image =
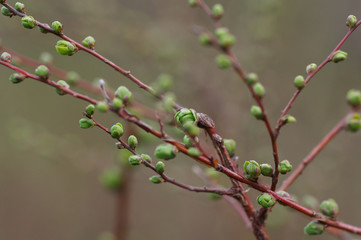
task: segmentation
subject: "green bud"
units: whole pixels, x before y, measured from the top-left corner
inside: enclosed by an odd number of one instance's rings
[[[124,86],[120,86],[115,92],[115,96],[122,100],[124,104],[124,105],[128,105],[128,103],[130,103],[132,99],[132,94],[130,90],[129,92],[129,89]]]
[[[42,63],[49,65],[53,63],[53,58],[52,54],[51,54],[48,52],[43,52],[41,53],[39,58]]]
[[[56,34],[62,34],[63,30],[63,26],[61,22],[57,21],[53,21],[55,22],[52,22],[51,28],[53,29]]]
[[[76,85],[80,78],[79,74],[77,72],[71,71],[67,73],[66,79],[68,83],[72,85]]]
[[[129,164],[134,166],[135,165],[140,165],[142,161],[141,157],[137,155],[133,155],[129,156],[128,160]]]
[[[150,176],[149,180],[151,183],[158,184],[163,183],[164,181],[162,177],[158,175],[155,175],[151,177]]]
[[[1,9],[1,13],[5,16],[12,16],[13,14],[7,7],[3,6]]]
[[[192,122],[190,123],[195,124],[197,121],[197,115],[196,111],[192,109],[183,108],[177,112],[174,117],[177,123],[181,125],[183,125],[187,122]]]
[[[346,124],[347,130],[351,131],[352,132],[357,132],[361,127],[361,115],[358,113],[353,113],[352,115],[348,116],[346,120]]]
[[[212,9],[213,15],[216,19],[220,19],[223,16],[224,12],[223,6],[220,4],[215,4]]]
[[[40,78],[43,80],[47,80],[49,76],[49,70],[45,65],[42,65],[38,66],[35,70],[35,74]]]
[[[107,111],[108,111],[109,107],[107,103],[104,101],[99,101],[98,103],[97,101],[96,108],[99,112],[103,112],[103,113]]]
[[[198,6],[198,0],[189,0],[188,2],[191,7],[195,7]]]
[[[216,200],[221,199],[221,195],[220,195],[216,193],[212,193],[214,192],[210,193],[209,192],[208,197],[212,200]]]
[[[259,106],[253,105],[251,108],[251,114],[259,120],[263,120],[264,116],[264,115],[261,108]]]
[[[286,115],[282,118],[283,122],[288,123],[295,123],[296,122],[296,118],[290,115]]]
[[[85,111],[87,115],[88,116],[92,116],[94,114],[95,106],[93,104],[89,104],[86,108]]]
[[[321,223],[317,221],[312,221],[306,225],[304,229],[304,233],[307,235],[317,235],[322,234],[325,229],[324,225]]]
[[[261,174],[265,176],[272,177],[273,175],[273,167],[269,164],[260,164]]]
[[[212,40],[210,35],[206,33],[203,33],[199,35],[199,41],[202,45],[207,46],[211,44],[211,40]]]
[[[280,162],[278,166],[278,170],[281,174],[285,174],[291,171],[292,170],[292,166],[289,162],[288,160],[284,160]]]
[[[309,64],[306,68],[306,73],[309,74],[313,73],[317,68],[317,64],[313,63]]]
[[[227,33],[229,34],[226,34],[222,35],[219,39],[219,43],[221,47],[225,48],[233,46],[236,40],[234,36],[234,35]]]
[[[70,56],[74,54],[76,51],[76,47],[70,42],[63,40],[59,40],[56,45],[55,47],[57,52],[62,55],[66,55]]]
[[[158,161],[160,162],[157,162],[156,166],[156,170],[159,174],[163,174],[165,170],[165,165],[162,161]]]
[[[303,76],[301,75],[297,75],[299,76],[296,76],[294,80],[294,84],[297,89],[303,89],[305,87],[306,83],[306,82]]]
[[[184,130],[188,133],[193,136],[199,135],[199,131],[200,131],[198,127],[193,123],[190,121],[188,121],[183,124]]]
[[[95,46],[95,39],[91,36],[86,37],[82,42],[82,45],[90,49],[94,50]]]
[[[28,29],[32,29],[36,26],[36,22],[34,18],[31,16],[23,16],[25,17],[21,17],[23,18],[21,19],[23,27]]]
[[[123,183],[124,182],[123,175],[122,171],[118,168],[113,167],[105,170],[100,177],[100,181],[102,185],[106,188],[110,190],[115,191],[119,190],[119,189]]]
[[[149,163],[152,164],[152,158],[147,154],[141,154],[141,158],[144,158],[142,159]]]
[[[346,26],[350,28],[356,27],[355,26],[357,23],[357,18],[353,15],[349,15],[347,18],[346,22]]]
[[[178,149],[174,146],[170,144],[161,144],[160,146],[159,144],[155,150],[154,154],[156,158],[167,160],[175,158],[178,151]]]
[[[116,139],[120,138],[123,134],[124,132],[122,124],[118,123],[114,125],[113,125],[110,130],[111,136]]]
[[[138,139],[133,135],[132,135],[128,137],[128,143],[131,148],[134,149],[137,147],[138,143]]]
[[[183,139],[184,144],[188,147],[192,147],[194,144],[191,138],[187,135],[185,135]]]
[[[334,199],[330,199],[323,201],[320,205],[320,210],[322,214],[326,216],[331,218],[335,218],[337,217],[339,213],[339,209],[338,205]]]
[[[25,5],[24,4],[20,2],[16,2],[15,5],[14,4],[16,10],[23,13],[25,12]]]
[[[219,68],[221,69],[225,69],[231,66],[232,65],[232,61],[231,60],[228,56],[228,55],[223,54],[216,56],[216,62]]]
[[[220,173],[213,168],[207,168],[205,172],[205,173],[211,180],[215,180],[214,181],[219,179]]]
[[[229,30],[228,29],[224,27],[219,27],[221,28],[217,28],[215,31],[215,33],[216,37],[220,39],[221,37],[227,34],[229,34]]]
[[[253,181],[257,181],[258,178],[261,173],[260,165],[255,161],[254,160],[250,160],[245,162],[243,167],[245,174],[246,178],[247,178]]]
[[[86,129],[87,129],[94,126],[95,124],[93,120],[85,118],[83,118],[79,120],[79,124],[81,128]]]
[[[275,204],[276,201],[273,196],[267,193],[264,193],[260,195],[257,198],[257,200],[258,204],[266,208],[271,207]]]
[[[112,102],[112,106],[117,109],[124,107],[123,101],[118,98],[114,98]]]
[[[57,80],[57,84],[64,88],[70,89],[69,88],[71,87],[63,80],[59,80],[58,82]],[[60,89],[56,88],[55,89],[56,93],[62,96],[62,95],[66,95],[67,93],[64,91]]]
[[[3,52],[0,57],[0,60],[4,62],[11,63],[12,61],[12,57],[9,53],[5,52]]]
[[[257,74],[255,73],[251,73],[247,74],[246,78],[247,84],[251,85],[251,86],[255,84],[255,83],[259,81],[259,78]]]
[[[291,195],[287,192],[285,191],[279,191],[276,193],[287,199],[292,199]]]
[[[359,90],[352,89],[348,91],[346,96],[347,102],[352,108],[356,108],[360,106],[361,104],[361,91]]]
[[[188,149],[188,154],[193,157],[197,157],[201,156],[201,152],[197,149],[199,148],[192,147]]]
[[[332,57],[332,61],[335,63],[342,62],[340,61],[346,60],[346,59],[348,55],[346,52],[339,50],[335,52]]]
[[[226,148],[230,157],[233,157],[235,153],[236,149],[236,144],[235,140],[231,139],[224,139],[224,145]]]
[[[12,83],[16,84],[22,82],[25,78],[26,76],[22,74],[18,73],[12,73],[14,74],[10,75],[9,79]]]
[[[253,90],[256,96],[260,99],[262,99],[264,97],[265,93],[265,89],[262,84],[258,82],[259,83],[255,83],[253,86]]]

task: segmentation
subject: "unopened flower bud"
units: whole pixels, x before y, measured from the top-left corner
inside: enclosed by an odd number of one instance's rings
[[[225,54],[221,54],[216,57],[216,62],[219,68],[221,69],[225,69],[231,66],[232,62],[230,58],[226,55]]]
[[[89,104],[86,108],[85,111],[87,115],[87,116],[91,117],[94,113],[95,107],[93,104]]]
[[[291,171],[292,170],[292,166],[289,162],[288,160],[284,160],[280,162],[278,166],[278,170],[281,174],[285,174]]]
[[[227,34],[222,35],[219,39],[219,43],[221,47],[225,48],[233,46],[236,40],[234,35],[233,35],[229,33]]]
[[[40,26],[38,27],[40,32],[44,34],[48,33],[48,30]],[[47,24],[42,24],[44,25],[49,28],[51,27]]]
[[[346,52],[339,50],[335,52],[332,57],[332,61],[335,63],[342,62],[340,61],[346,60],[346,59],[348,55]]]
[[[49,65],[53,63],[53,58],[52,54],[51,54],[48,52],[43,52],[41,53],[39,58],[42,63]]]
[[[112,106],[117,109],[124,107],[123,101],[122,100],[118,98],[114,98],[112,102]]]
[[[360,106],[361,102],[361,91],[359,90],[352,89],[348,91],[346,97],[347,102],[352,108],[356,108]]]
[[[86,129],[87,129],[94,126],[95,124],[93,120],[85,118],[83,118],[79,120],[79,124],[81,128]]]
[[[295,123],[296,122],[296,118],[290,115],[285,115],[282,119],[283,122],[286,123]]]
[[[178,149],[174,146],[170,144],[161,144],[160,146],[159,144],[155,150],[154,154],[156,158],[167,160],[175,158],[178,151]]]
[[[107,103],[104,101],[99,101],[98,103],[97,101],[96,108],[99,112],[103,112],[103,113],[107,111],[108,111],[109,107]]]
[[[130,90],[129,92],[129,89],[124,86],[120,86],[115,92],[115,96],[119,98],[119,99],[123,101],[124,105],[128,105],[130,103],[132,99],[132,94]]]
[[[114,125],[113,125],[110,130],[111,136],[116,139],[120,138],[123,134],[124,132],[122,124],[118,123]]]
[[[187,152],[190,156],[194,157],[198,157],[201,156],[201,152],[197,149],[199,148],[192,147],[190,148],[189,148]]]
[[[189,0],[188,2],[191,7],[195,7],[198,6],[198,0]]]
[[[306,225],[304,229],[304,233],[308,235],[318,235],[323,233],[325,229],[324,225],[321,223],[317,221],[312,221]]]
[[[12,61],[12,57],[9,53],[5,52],[3,52],[0,57],[0,60],[4,62],[11,63]]]
[[[183,125],[187,122],[192,122],[190,123],[195,124],[197,120],[197,115],[196,111],[192,109],[183,108],[177,112],[174,117],[178,124]]]
[[[227,34],[229,34],[229,30],[228,29],[224,27],[219,27],[221,28],[217,28],[215,31],[215,34],[218,39],[219,39],[223,36]]]
[[[265,89],[262,84],[258,82],[259,83],[254,84],[253,86],[253,90],[256,96],[260,99],[262,99],[264,97],[265,93]]]
[[[38,66],[35,70],[35,74],[40,78],[43,80],[47,80],[49,76],[49,70],[45,65],[42,65]]]
[[[260,195],[257,198],[257,203],[262,206],[266,208],[272,207],[275,203],[276,201],[273,196],[267,193],[264,193]]]
[[[56,82],[58,83],[57,84],[64,88],[69,89],[70,87],[64,80],[60,80]],[[67,93],[61,89],[55,88],[56,93],[62,96],[62,95],[66,95]]]
[[[141,154],[141,158],[145,161],[151,164],[152,164],[152,158],[147,154]]]
[[[216,19],[220,19],[223,16],[224,12],[223,6],[220,4],[215,4],[212,9],[213,15]]]
[[[1,13],[5,16],[12,16],[13,14],[7,7],[3,6],[1,9]]]
[[[129,164],[134,166],[135,165],[140,165],[142,161],[140,156],[136,155],[133,155],[129,156],[128,160]]]
[[[251,113],[255,118],[256,116],[256,119],[260,120],[264,119],[264,115],[261,108],[259,106],[253,105],[251,108]]]
[[[138,140],[137,137],[136,137],[133,135],[132,135],[128,137],[128,143],[131,148],[134,149],[136,148],[138,144]]]
[[[236,144],[235,140],[231,139],[225,139],[223,140],[224,142],[224,146],[225,146],[230,157],[233,157],[235,153],[236,149]]]
[[[155,175],[151,177],[150,176],[149,180],[151,183],[158,184],[163,183],[164,181],[162,177],[158,175]]]
[[[254,160],[250,160],[245,162],[243,167],[245,174],[246,178],[247,178],[253,181],[257,181],[258,178],[261,173],[260,165],[255,161]]]
[[[188,147],[192,147],[194,144],[191,138],[187,135],[185,135],[183,139],[184,144]]]
[[[90,49],[94,50],[95,46],[95,39],[91,36],[86,37],[82,42],[82,45]]]
[[[14,4],[16,10],[23,13],[25,12],[25,5],[24,4],[20,2],[16,2],[15,5]]]
[[[299,89],[299,90],[304,88],[306,84],[306,82],[303,76],[301,75],[297,75],[299,76],[296,76],[294,80],[294,84],[297,89]]]
[[[53,21],[55,22],[52,22],[51,28],[53,29],[56,34],[62,34],[63,30],[63,26],[61,22],[57,21]]]
[[[269,164],[260,164],[261,173],[262,175],[270,177],[273,176],[273,167]]]
[[[354,26],[357,24],[357,20],[356,16],[352,15],[349,15],[347,18],[346,22],[346,26],[350,28],[356,27]]]
[[[28,29],[32,29],[36,26],[36,22],[34,18],[31,16],[23,16],[25,17],[21,17],[23,18],[21,19],[23,27]]]
[[[284,191],[279,191],[276,193],[287,199],[291,199],[291,196],[288,192]]]
[[[160,174],[164,173],[165,169],[165,165],[162,161],[158,161],[160,162],[157,162],[156,167],[156,171]]]
[[[361,115],[358,113],[353,113],[353,114],[348,117],[347,117],[346,121],[346,125],[347,129],[348,130],[352,132],[357,132],[361,127]]]
[[[183,125],[184,130],[188,133],[193,136],[199,135],[199,127],[198,127],[193,123],[190,121],[186,121]]]
[[[317,64],[313,63],[309,64],[306,68],[306,73],[309,74],[313,73],[317,68]]]
[[[255,84],[255,83],[259,81],[259,78],[257,74],[255,73],[251,73],[247,74],[246,78],[247,84],[251,85],[251,86]]]
[[[323,201],[320,205],[320,210],[322,214],[326,216],[331,218],[335,218],[337,217],[339,213],[339,209],[338,205],[334,199],[330,199]]]
[[[12,83],[16,84],[22,82],[24,80],[26,76],[22,74],[18,73],[14,73],[10,75],[9,79]]]
[[[206,33],[203,33],[199,35],[199,41],[202,45],[207,46],[211,44],[211,37],[210,35]]]
[[[113,167],[105,170],[100,177],[100,181],[103,186],[110,190],[115,191],[119,190],[119,189],[123,183],[123,175],[122,171],[118,168]]]
[[[56,45],[55,47],[57,52],[62,55],[66,55],[70,56],[74,54],[76,51],[76,47],[70,42],[63,40],[59,40]]]

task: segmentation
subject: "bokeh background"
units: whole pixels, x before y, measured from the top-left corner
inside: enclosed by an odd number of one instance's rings
[[[60,97],[49,87],[30,80],[15,86],[7,80],[12,71],[1,66],[0,97],[1,116],[0,124],[0,239],[74,240],[95,240],[104,232],[113,230],[117,196],[102,188],[98,177],[105,168],[116,165],[118,154],[113,140],[97,129],[83,130],[79,128],[78,121],[86,104],[68,96]],[[189,8],[186,0],[122,0],[36,1],[24,0],[28,13],[43,22],[62,21],[66,34],[79,41],[91,34],[97,41],[97,51],[134,74],[148,84],[152,83],[160,73],[167,73],[175,77],[174,90],[179,103],[210,115],[223,137],[237,139],[237,152],[241,162],[251,159],[272,164],[272,156],[268,135],[262,123],[254,120],[248,111],[253,103],[246,88],[232,70],[220,71],[213,62],[217,52],[210,48],[201,47],[191,29],[196,24],[213,30],[211,22],[200,9]],[[267,91],[264,101],[271,120],[274,124],[282,109],[294,92],[293,77],[304,73],[305,66],[312,62],[321,63],[346,33],[345,19],[351,13],[361,18],[361,2],[357,0],[332,1],[241,0],[222,0],[226,13],[221,23],[230,28],[238,40],[234,50],[246,72],[257,72]],[[240,218],[225,201],[211,201],[207,195],[187,192],[168,184],[155,185],[148,182],[148,177],[154,174],[147,169],[140,167],[133,170],[129,194],[130,199],[129,240],[146,239],[254,239]],[[350,54],[346,62],[327,65],[312,81],[298,99],[291,112],[297,119],[297,124],[286,126],[279,137],[280,159],[289,159],[295,167],[321,138],[349,111],[344,99],[348,88],[361,88],[361,31],[357,30],[341,49]],[[361,225],[361,177],[359,171],[361,167],[361,135],[342,132],[317,158],[289,190],[300,200],[308,193],[320,200],[335,198],[341,209],[339,219],[352,224]],[[0,36],[4,46],[30,57],[37,59],[43,50],[54,54],[55,65],[66,70],[74,70],[90,81],[102,77],[112,89],[124,84],[133,90],[136,99],[151,106],[158,105],[127,79],[85,53],[79,53],[71,57],[58,56],[54,48],[57,38],[49,34],[44,35],[35,30],[23,29],[18,18],[1,18]],[[266,223],[272,239],[310,239],[302,232],[309,219],[293,210],[277,205]],[[196,163],[190,159],[181,156],[167,164],[168,174],[189,184],[203,185],[202,181],[190,170]],[[110,113],[97,117],[108,126],[119,120]],[[143,151],[151,154],[158,140],[152,139],[146,144],[141,145]],[[326,233],[313,239],[337,239]],[[250,189],[250,194],[255,200],[257,192]],[[217,2],[208,0],[211,5]]]

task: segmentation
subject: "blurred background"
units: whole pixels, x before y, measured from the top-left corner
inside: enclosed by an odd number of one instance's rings
[[[98,180],[104,169],[117,165],[120,153],[114,146],[114,141],[98,129],[84,130],[79,128],[78,121],[86,104],[68,96],[60,97],[49,87],[31,80],[13,86],[8,80],[11,70],[1,66],[0,126],[0,239],[74,240],[97,240],[102,233],[114,231],[117,195],[104,189]],[[246,87],[232,70],[221,71],[213,60],[218,54],[214,49],[201,46],[192,31],[194,25],[204,26],[213,31],[212,23],[200,9],[188,7],[188,1],[148,0],[90,0],[36,1],[24,0],[28,14],[43,22],[62,21],[66,35],[78,41],[91,34],[97,41],[96,50],[132,73],[147,84],[151,84],[162,72],[172,75],[175,80],[173,90],[180,104],[208,114],[214,119],[218,130],[224,138],[234,138],[237,142],[237,154],[242,162],[252,159],[266,163],[273,163],[269,137],[262,122],[254,120],[249,111],[253,102]],[[221,0],[226,12],[222,22],[238,38],[234,50],[246,72],[257,72],[267,91],[264,101],[271,121],[275,123],[285,105],[294,92],[293,80],[296,75],[305,75],[306,64],[323,61],[346,33],[345,19],[351,13],[361,18],[361,2],[357,0],[332,1],[240,0]],[[190,193],[169,184],[153,185],[147,179],[154,174],[144,167],[132,168],[129,186],[129,216],[128,239],[206,239],[210,240],[233,239],[255,239],[232,207],[223,200],[213,201],[205,194]],[[302,93],[290,113],[297,118],[297,123],[284,128],[279,138],[280,159],[288,159],[295,168],[322,138],[349,110],[345,102],[345,93],[352,88],[361,89],[361,31],[359,28],[341,49],[349,53],[347,61],[337,64],[330,63],[316,76]],[[332,197],[340,204],[339,220],[361,226],[361,177],[357,169],[361,169],[361,135],[342,131],[327,147],[289,190],[301,202],[306,195],[311,195],[321,201]],[[0,32],[3,46],[37,60],[44,50],[53,54],[55,65],[67,71],[73,70],[89,81],[103,77],[110,88],[115,89],[120,85],[129,86],[138,101],[154,107],[158,104],[127,79],[96,59],[82,52],[70,57],[57,55],[54,46],[58,39],[51,34],[43,35],[37,29],[31,30],[24,29],[19,18],[1,17]],[[266,223],[272,239],[310,239],[302,233],[308,218],[286,207],[276,205]],[[190,184],[202,186],[203,182],[191,170],[195,162],[181,155],[166,164],[169,175]],[[161,142],[149,136],[140,146],[143,152],[153,155],[154,147]],[[112,113],[96,115],[107,127],[119,120]],[[337,239],[328,232],[313,239]],[[250,196],[255,199],[259,192],[249,190]],[[269,179],[262,179],[262,183],[269,184]],[[212,5],[218,2],[209,0],[208,4]]]

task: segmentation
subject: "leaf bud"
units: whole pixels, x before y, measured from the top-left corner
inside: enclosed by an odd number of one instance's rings
[[[335,63],[342,62],[340,61],[346,60],[346,59],[348,55],[346,52],[339,50],[335,52],[332,57],[332,61]]]
[[[174,117],[177,123],[181,125],[183,125],[187,122],[192,122],[190,123],[195,124],[197,121],[197,115],[196,111],[192,109],[183,108],[177,112]]]
[[[260,164],[261,174],[265,176],[272,177],[273,175],[273,167],[269,164]]]
[[[95,46],[95,39],[91,36],[86,37],[82,42],[82,45],[90,49],[94,50]]]
[[[15,5],[14,4],[16,10],[20,12],[25,13],[25,5],[24,4],[20,2],[16,2]]]
[[[203,33],[199,35],[199,41],[202,45],[206,46],[210,45],[212,40],[210,35],[206,33]]]
[[[313,63],[312,63],[308,65],[307,65],[306,69],[306,73],[309,74],[313,73],[317,68],[317,64]]]
[[[162,177],[158,175],[155,175],[151,177],[150,176],[149,180],[151,183],[158,184],[163,183],[164,181]]]
[[[227,34],[229,34],[229,30],[228,29],[224,27],[219,27],[221,28],[217,28],[215,31],[215,34],[218,39],[219,39],[223,36]]]
[[[284,160],[280,162],[278,166],[278,170],[281,174],[285,174],[291,171],[292,170],[292,166],[289,162],[288,160]]]
[[[223,140],[224,142],[224,146],[225,146],[230,157],[233,157],[235,153],[236,149],[236,144],[235,140],[231,139],[225,139]]]
[[[261,173],[260,165],[255,161],[254,160],[250,160],[245,162],[243,167],[246,178],[247,178],[253,181],[257,181],[258,178]]]
[[[264,115],[261,108],[259,106],[253,105],[251,108],[251,114],[259,120],[263,120],[264,119]]]
[[[123,101],[118,98],[114,98],[112,102],[112,106],[116,109],[118,109],[124,107]]]
[[[273,196],[267,193],[264,193],[260,195],[257,198],[257,203],[262,206],[266,208],[272,207],[275,203],[276,201]]]
[[[259,82],[253,85],[253,90],[256,96],[260,99],[262,99],[263,98],[265,94],[265,90],[264,86],[260,83]]]
[[[346,20],[346,26],[350,28],[356,27],[354,26],[357,24],[357,20],[356,16],[352,15],[349,15]]]
[[[25,17],[21,17],[23,18],[21,19],[23,27],[28,29],[32,29],[36,26],[36,22],[34,18],[31,16],[23,16]]]
[[[246,80],[247,84],[252,86],[253,85],[260,80],[259,79],[259,78],[257,74],[255,73],[249,73],[248,75],[247,73]]]
[[[76,52],[76,48],[71,42],[63,40],[59,40],[56,45],[55,47],[57,52],[62,55],[66,55],[71,56]]]
[[[353,132],[357,132],[361,127],[361,115],[358,113],[353,113],[352,115],[348,116],[346,120],[346,124],[347,130]]]
[[[49,76],[49,71],[48,67],[45,66],[45,65],[41,65],[39,66],[35,69],[35,73],[39,78],[43,80],[47,80]]]
[[[128,143],[130,147],[134,150],[137,146],[138,145],[138,141],[137,137],[136,137],[133,135],[132,135],[128,137]]]
[[[16,84],[22,82],[24,80],[26,76],[22,74],[18,73],[14,73],[10,75],[9,79],[12,83]]]
[[[116,139],[118,139],[122,136],[124,132],[122,124],[118,123],[114,125],[113,125],[110,130],[111,136]]]
[[[288,199],[292,199],[291,195],[287,192],[285,191],[281,191],[283,190],[279,191],[276,193],[282,196],[282,197]]]
[[[361,104],[361,91],[359,90],[352,89],[348,91],[346,97],[347,102],[352,108],[356,108],[360,106]]]
[[[3,52],[0,57],[0,60],[4,62],[11,63],[12,61],[12,57],[9,53],[5,52]]]
[[[187,135],[185,135],[183,139],[184,144],[188,147],[190,147],[194,146],[193,140]]]
[[[57,84],[62,87],[68,89],[71,87],[63,80],[59,80],[58,82],[57,80]],[[56,88],[55,89],[56,93],[62,96],[62,95],[66,95],[67,93],[64,91],[60,89]]]
[[[94,126],[95,124],[93,120],[85,118],[83,118],[79,120],[79,124],[81,128],[86,129],[87,129]]]
[[[95,107],[93,104],[89,104],[86,108],[85,111],[87,115],[87,116],[91,117],[94,113]]]
[[[191,7],[195,7],[198,6],[198,0],[188,0],[188,2]]]
[[[324,225],[321,223],[317,221],[312,221],[306,225],[304,229],[304,233],[307,235],[318,235],[323,233],[325,229]]]
[[[140,165],[142,161],[141,157],[137,155],[133,155],[129,156],[128,160],[129,164],[134,166],[136,165]]]
[[[222,35],[219,39],[219,43],[221,47],[225,48],[233,46],[236,40],[234,35],[233,35],[229,33],[227,34]]]
[[[108,111],[109,107],[107,103],[104,101],[99,101],[98,103],[97,101],[96,108],[99,112],[103,112],[103,113],[107,111]]]
[[[119,190],[119,189],[123,183],[124,179],[123,180],[123,175],[122,171],[118,168],[113,167],[105,170],[100,177],[100,181],[102,185],[106,188],[110,190],[115,191]]]
[[[188,133],[193,136],[199,135],[199,127],[198,127],[193,123],[190,121],[188,121],[183,124],[184,130]]]
[[[141,158],[147,162],[151,164],[152,164],[152,158],[147,154],[141,154]]]
[[[49,65],[51,65],[53,62],[53,58],[52,54],[51,54],[48,52],[42,52],[40,55],[39,60],[43,63]]]
[[[232,65],[232,61],[231,60],[228,56],[224,54],[221,54],[216,57],[216,62],[219,68],[221,69],[225,69],[231,66]]]
[[[299,90],[304,88],[306,84],[306,82],[303,76],[301,75],[297,75],[299,76],[296,76],[294,80],[294,84],[297,89],[299,89]]]
[[[296,122],[296,118],[292,116],[287,114],[288,115],[285,115],[282,119],[283,122],[286,123],[295,123]]]
[[[219,19],[223,16],[224,12],[223,6],[220,4],[215,4],[212,9],[212,11],[214,18]]]
[[[339,209],[338,205],[334,199],[330,199],[323,201],[320,205],[320,210],[322,214],[326,216],[331,218],[335,218],[337,217],[339,213]]]
[[[7,7],[3,6],[1,9],[1,13],[5,16],[9,16],[9,17],[13,15],[13,14]]]
[[[156,165],[156,170],[159,174],[163,174],[165,170],[165,165],[162,161],[158,161]]]
[[[124,86],[120,86],[115,92],[115,96],[119,98],[119,99],[123,101],[124,105],[128,105],[131,101],[132,99],[132,94],[130,90]]]
[[[193,157],[197,157],[201,156],[201,152],[197,149],[199,148],[192,147],[190,148],[189,148],[187,152],[188,154],[189,155]]]
[[[54,21],[53,23],[52,21],[51,27],[54,31],[56,34],[62,34],[63,30],[63,26],[62,23],[58,21]]]
[[[170,144],[161,144],[157,146],[154,153],[155,157],[156,157],[160,159],[169,160],[175,158],[178,151],[178,149],[174,146]]]

